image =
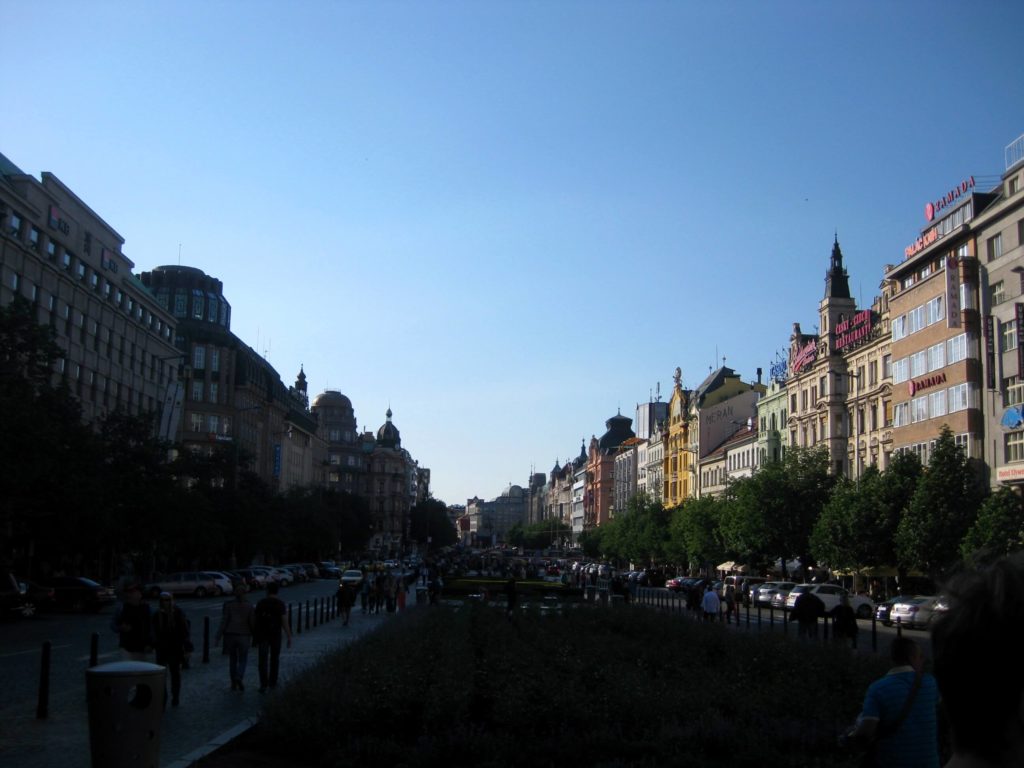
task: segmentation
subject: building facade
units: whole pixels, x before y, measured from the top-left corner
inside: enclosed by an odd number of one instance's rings
[[[81,404],[84,421],[94,424],[115,409],[133,414],[154,413],[157,428],[167,425],[179,382],[183,359],[174,345],[176,321],[132,272],[134,264],[123,252],[124,239],[52,173],[44,172],[37,181],[0,154],[0,305],[7,306],[19,295],[31,304],[39,323],[53,327],[62,354],[53,372],[53,384],[65,382]]]

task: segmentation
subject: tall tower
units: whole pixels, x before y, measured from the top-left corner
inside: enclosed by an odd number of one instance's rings
[[[832,251],[830,267],[825,278],[825,294],[819,308],[820,318],[819,336],[827,346],[826,355],[839,354],[833,347],[835,336],[834,331],[837,325],[852,318],[856,311],[856,303],[850,294],[848,274],[843,264],[843,255],[836,235]]]

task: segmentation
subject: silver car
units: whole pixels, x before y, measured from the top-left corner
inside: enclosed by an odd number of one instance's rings
[[[146,584],[143,590],[146,595],[155,598],[162,592],[167,592],[173,595],[192,595],[199,598],[219,594],[217,582],[210,573],[190,571],[173,573]]]
[[[915,596],[903,601],[895,603],[890,614],[890,621],[905,627],[927,629],[935,617],[941,610],[935,610],[941,599],[936,596]]]

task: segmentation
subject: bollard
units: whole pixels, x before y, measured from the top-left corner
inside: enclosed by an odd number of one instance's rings
[[[302,603],[298,602],[296,605],[296,621],[295,634],[302,634]]]
[[[896,622],[897,635],[898,639],[902,637],[902,620],[898,618]]]
[[[878,649],[877,644],[877,618],[873,613],[872,618],[872,627],[871,631],[872,637],[872,651],[876,653]]]
[[[287,614],[288,626],[289,630],[293,630],[292,609],[292,605],[289,603],[287,606]]]
[[[203,648],[202,663],[210,663],[210,620],[208,616],[204,617],[203,638]]]
[[[46,719],[48,715],[51,651],[51,641],[44,641],[42,645],[39,685],[36,719]]]
[[[99,634],[95,632],[91,634],[90,647],[90,657],[89,666],[92,667],[98,665],[98,656]]]
[[[784,635],[788,635],[789,615],[787,612],[783,611],[783,620],[782,622]]]
[[[825,616],[823,622],[823,639],[826,643],[829,639],[830,623],[829,616]]]
[[[750,627],[750,606],[749,601],[746,605],[746,628],[749,629]]]
[[[310,628],[310,603],[307,598],[305,606],[305,629],[308,631]]]
[[[313,605],[312,626],[315,628],[317,625],[317,621],[319,610],[319,598],[313,598]]]

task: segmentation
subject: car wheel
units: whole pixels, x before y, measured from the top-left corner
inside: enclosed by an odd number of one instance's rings
[[[202,598],[206,597],[207,593],[206,588],[200,586],[196,589],[194,594],[198,598]]]
[[[20,613],[23,618],[31,618],[35,616],[37,612],[37,606],[31,601],[27,601],[21,606]]]
[[[861,604],[857,609],[857,617],[861,619],[871,619],[872,611],[870,606],[866,604]]]

